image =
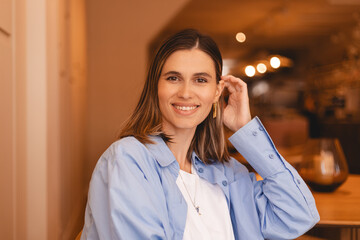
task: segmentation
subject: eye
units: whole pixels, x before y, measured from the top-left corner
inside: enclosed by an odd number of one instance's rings
[[[196,78],[196,82],[200,83],[204,83],[208,82],[207,79],[203,78]]]
[[[166,78],[166,80],[171,81],[177,81],[178,79],[178,77],[176,76],[170,76]]]

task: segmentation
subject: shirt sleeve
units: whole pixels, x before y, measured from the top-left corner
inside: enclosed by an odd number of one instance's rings
[[[164,228],[163,222],[163,209],[166,205],[163,200],[163,196],[159,188],[160,182],[157,186],[153,183],[157,179],[149,179],[151,174],[145,174],[152,167],[143,160],[147,157],[142,149],[137,149],[131,154],[122,147],[115,143],[107,150],[99,160],[93,174],[90,184],[86,216],[82,239],[167,239]],[[127,146],[134,148],[134,144]]]
[[[263,236],[267,239],[292,239],[303,234],[317,223],[320,219],[313,196],[305,183],[298,173],[279,153],[276,149],[270,137],[259,119],[256,117],[229,138],[230,141],[255,170],[264,179],[261,181],[256,181],[255,176],[252,174],[252,180],[254,187],[254,197]]]

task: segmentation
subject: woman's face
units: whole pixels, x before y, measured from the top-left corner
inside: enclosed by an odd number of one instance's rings
[[[214,63],[211,57],[202,51],[196,48],[191,50],[180,50],[171,54],[164,64],[158,84],[158,91],[159,105],[162,116],[162,126],[164,133],[171,135],[175,134],[179,131],[188,130],[195,131],[196,127],[207,117],[212,107],[212,104],[217,101],[222,91],[223,84],[217,84]]]

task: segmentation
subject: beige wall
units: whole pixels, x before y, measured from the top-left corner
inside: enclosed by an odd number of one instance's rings
[[[14,178],[14,163],[13,165],[14,153],[13,149],[14,143],[14,114],[13,103],[14,93],[13,95],[14,86],[11,80],[12,78],[12,48],[11,9],[12,11],[11,3],[12,2],[1,0],[0,5],[1,7],[5,2],[4,7],[0,8],[0,109],[1,113],[0,132],[0,188],[1,192],[0,213],[0,226],[0,234],[7,239],[13,239],[14,213],[14,187],[15,183]]]
[[[57,209],[60,209],[57,216],[58,224],[57,234],[53,237],[57,239],[73,239],[82,226],[83,214],[83,207],[86,199],[83,192],[86,187],[82,181],[84,172],[84,139],[86,87],[86,33],[85,0],[68,0],[63,2],[60,20],[60,80],[58,86],[60,90],[59,113],[60,143],[61,148],[59,154],[59,160],[57,169],[53,169],[58,175],[56,192],[58,204]]]

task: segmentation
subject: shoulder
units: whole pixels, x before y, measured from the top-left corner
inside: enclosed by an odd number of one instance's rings
[[[118,175],[126,175],[130,172],[134,175],[138,175],[138,174],[146,176],[149,178],[153,175],[157,173],[159,168],[156,160],[145,145],[138,140],[134,137],[126,137],[116,141],[109,146],[101,156],[98,161],[94,170],[94,174],[100,173],[103,175],[109,175],[113,174]]]
[[[235,158],[231,157],[229,161],[224,163],[225,170],[226,169],[230,169],[235,172],[248,173],[248,169],[241,163],[237,160]]]
[[[130,136],[118,140],[111,144],[108,148],[104,153],[103,156],[105,157],[113,155],[125,155],[130,156],[135,155],[140,153],[144,154],[147,150],[147,149],[144,144],[143,144],[138,140],[134,137]]]
[[[145,147],[139,140],[132,136],[128,136],[120,139],[111,144],[110,148],[111,147],[115,149],[119,148],[120,149],[125,148],[123,149],[128,149],[132,147],[136,148],[140,148]]]
[[[229,161],[224,163],[223,162],[224,168],[224,170],[225,174],[229,180],[230,181],[235,181],[239,179],[244,177],[248,178],[250,175],[248,170],[246,166],[245,166],[237,160],[235,158],[231,157]]]
[[[106,162],[107,165],[117,166],[130,165],[128,164],[136,165],[141,168],[144,164],[148,164],[152,158],[152,157],[146,146],[134,137],[130,136],[131,137],[126,137],[118,140],[111,144],[102,155],[99,160],[99,162]]]
[[[241,163],[239,161],[232,157],[229,157],[231,158],[227,161],[222,162],[218,161],[213,161],[213,163],[205,166],[212,168],[213,167],[220,169],[224,169],[226,173],[227,172],[230,171],[235,173],[236,172],[248,173],[248,169]]]

